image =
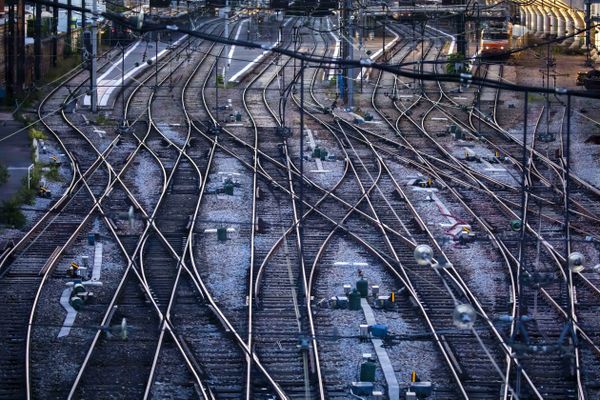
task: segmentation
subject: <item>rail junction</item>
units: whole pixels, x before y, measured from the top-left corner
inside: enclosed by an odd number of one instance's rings
[[[478,46],[446,18],[416,23],[392,15],[410,13],[406,6],[389,7],[382,22],[379,5],[368,6],[362,21],[343,19],[344,13],[316,16],[243,8],[219,18],[216,12],[122,22],[140,30],[132,42],[113,47],[97,57],[99,112],[90,110],[90,73],[78,66],[52,85],[30,118],[55,150],[60,178],[48,201],[39,199],[29,212],[26,229],[1,231],[12,240],[0,256],[0,399],[178,398],[227,399],[600,399],[600,266],[600,180],[597,161],[587,164],[584,141],[600,124],[593,112],[599,101],[593,92],[517,82],[518,59],[489,60],[477,57]],[[423,15],[462,13],[466,5],[423,6]],[[462,34],[463,59],[449,65]]]

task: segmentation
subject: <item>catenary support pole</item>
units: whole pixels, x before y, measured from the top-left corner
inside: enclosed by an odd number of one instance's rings
[[[91,91],[91,110],[93,113],[97,112],[97,45],[98,47],[97,38],[97,23],[98,15],[97,4],[97,0],[93,0],[92,5],[92,11],[93,15],[92,17],[91,34],[92,46],[91,69],[90,79]]]
[[[304,232],[303,227],[304,205],[303,207],[304,199],[304,154],[303,156],[304,148],[304,133],[305,129],[304,112],[304,73],[305,61],[301,59],[300,68],[300,139],[299,137],[300,145],[300,156],[299,165],[300,173],[299,196],[299,207],[298,205],[299,213],[299,221],[298,219],[300,237],[299,240],[299,247],[300,256],[299,261],[301,270],[303,268],[304,252]],[[300,278],[299,281],[299,292],[303,300],[306,294],[304,291],[304,284]],[[303,301],[299,301],[299,304],[303,304]],[[300,269],[300,276],[302,276],[302,272]]]
[[[41,63],[42,53],[41,49],[42,31],[41,33],[42,6],[40,3],[36,3],[35,8],[35,19],[34,28],[35,32],[34,43],[34,77],[35,81],[39,81],[41,78]]]

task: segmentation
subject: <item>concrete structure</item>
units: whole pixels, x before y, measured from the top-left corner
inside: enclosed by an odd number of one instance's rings
[[[572,8],[561,0],[554,1],[551,3],[538,0],[534,3],[521,7],[520,24],[526,27],[531,34],[542,37],[558,37],[571,34],[577,31],[585,28],[585,17],[583,9],[583,4],[582,0],[579,9],[576,1],[572,3],[574,8]],[[566,39],[563,44],[568,45],[574,48],[585,46],[585,33],[582,32],[574,37]],[[591,43],[596,43],[596,37],[592,37]]]

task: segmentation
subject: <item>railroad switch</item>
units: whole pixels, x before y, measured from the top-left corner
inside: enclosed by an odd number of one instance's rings
[[[131,132],[131,128],[130,128],[128,123],[127,120],[123,120],[122,122],[116,130],[116,133],[121,135],[125,135],[130,133]]]
[[[72,290],[70,296],[69,303],[74,309],[78,311],[82,309],[84,305],[89,303],[92,301],[94,294],[91,292],[89,292],[81,281],[76,281],[78,282],[74,282]]]
[[[219,241],[227,241],[228,237],[227,232],[227,228],[217,228],[217,237]]]
[[[40,186],[38,189],[38,194],[37,192],[38,197],[45,198],[49,198],[52,196],[52,192],[50,190],[43,186]]]
[[[460,243],[458,244],[465,245],[471,243],[475,241],[476,237],[475,233],[471,231],[469,227],[465,226],[463,226],[460,232],[459,232],[455,235],[454,239]]]
[[[219,125],[214,125],[209,128],[209,134],[216,136],[220,134],[222,130],[221,126]]]
[[[50,158],[50,160],[53,165],[60,166],[61,164],[61,162],[57,155],[52,155]]]
[[[391,311],[395,309],[394,303],[391,298],[391,296],[387,295],[389,296],[377,296],[373,303],[373,307],[377,309],[382,309],[387,311]]]
[[[474,152],[471,150],[467,148],[465,148],[465,155],[464,159],[467,161],[472,162],[479,162],[480,164],[481,160],[480,157]]]
[[[308,351],[311,347],[310,342],[310,338],[304,336],[300,336],[302,337],[299,337],[297,347],[300,351]]]
[[[554,133],[549,132],[547,133],[542,133],[538,134],[538,139],[540,142],[547,143],[554,142],[556,139]]]
[[[283,126],[280,126],[276,128],[276,131],[277,135],[283,138],[288,138],[292,136],[292,132],[291,128]]]
[[[320,159],[323,161],[325,161],[328,157],[328,153],[327,149],[323,148],[322,148],[317,145],[314,149],[312,153],[312,158],[315,159]]]
[[[217,193],[223,193],[229,195],[233,195],[234,193],[234,188],[239,187],[241,186],[239,182],[230,178],[226,178],[223,182],[223,186],[221,189],[217,190]]]
[[[279,151],[279,155],[284,158],[285,158],[287,153],[286,154],[285,145],[286,144],[280,143],[276,145]]]
[[[513,220],[510,222],[511,230],[516,231],[520,231],[522,228],[522,224],[520,220]]]
[[[414,393],[414,399],[421,399],[426,398],[431,396],[433,391],[433,384],[430,382],[413,381],[410,385],[410,391],[406,393]],[[406,398],[409,399],[408,395]]]
[[[487,162],[491,164],[499,164],[500,161],[499,161],[498,157],[483,157],[482,159]]]
[[[410,186],[418,187],[423,189],[430,188],[432,187],[434,183],[433,179],[429,178],[425,179],[426,178],[414,178],[416,179],[411,179],[407,184]]]
[[[217,239],[220,241],[227,241],[229,238],[229,234],[231,233],[235,233],[237,229],[233,228],[230,228],[221,227],[217,228],[209,228],[204,230],[204,233],[216,233],[217,235]]]
[[[340,309],[347,309],[348,307],[349,301],[347,296],[334,296],[330,298],[329,304],[331,308]]]
[[[359,336],[361,340],[361,341],[365,341],[369,339],[369,328],[368,324],[360,324],[359,327]]]
[[[351,390],[353,395],[361,397],[364,396],[370,396],[374,393],[373,388],[374,390],[374,384],[371,382],[352,382]]]
[[[81,274],[81,269],[86,269],[84,268],[86,267],[82,268],[75,262],[71,262],[69,267],[67,271],[66,272],[67,276],[72,277],[79,277]]]

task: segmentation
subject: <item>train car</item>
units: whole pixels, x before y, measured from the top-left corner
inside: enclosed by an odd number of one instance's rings
[[[107,30],[108,34],[102,36],[103,40],[106,44],[113,45],[118,42],[125,44],[130,42],[134,40],[135,36],[131,29],[122,25],[115,21],[111,21],[109,25]]]
[[[511,49],[511,23],[491,23],[483,29],[481,33],[481,38],[479,55],[483,57],[502,57],[507,56],[507,52]]]

